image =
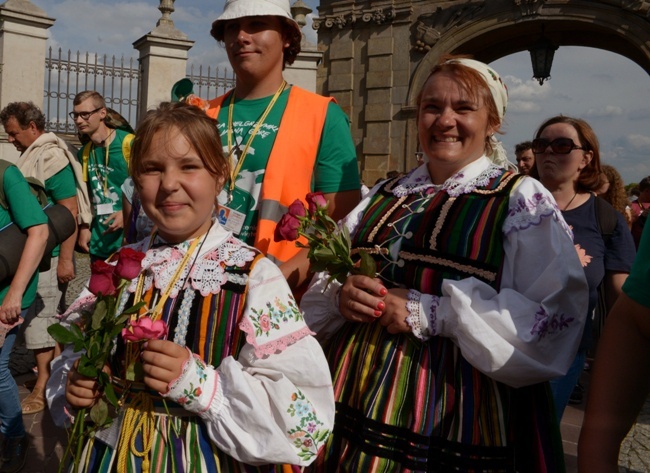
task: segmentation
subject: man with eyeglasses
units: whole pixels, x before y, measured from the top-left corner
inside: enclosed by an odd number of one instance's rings
[[[73,103],[73,110],[70,114],[82,140],[86,142],[77,155],[83,170],[83,177],[87,184],[93,210],[94,217],[90,226],[80,226],[78,240],[79,248],[90,253],[91,261],[107,258],[121,247],[123,232],[122,197],[121,187],[128,176],[128,159],[130,152],[130,146],[134,136],[129,130],[109,124],[109,117],[104,98],[96,91],[89,90],[76,94]]]
[[[75,157],[76,149],[52,133],[45,131],[46,118],[40,109],[31,102],[14,102],[7,105],[0,113],[0,118],[10,143],[12,143],[21,154],[16,164],[25,177],[34,178],[44,184],[45,192],[50,202],[61,204],[69,209],[80,225],[89,224],[92,218],[88,196],[82,177],[81,167]],[[37,379],[32,393],[22,401],[22,412],[27,415],[42,411],[45,407],[45,386],[49,377],[49,365],[55,354],[57,342],[47,333],[47,327],[57,322],[56,314],[65,310],[65,296],[69,281],[75,278],[74,251],[76,236],[76,232],[52,252],[49,271],[40,272],[36,298],[27,315],[24,324],[24,334],[27,348],[34,351],[38,373]]]

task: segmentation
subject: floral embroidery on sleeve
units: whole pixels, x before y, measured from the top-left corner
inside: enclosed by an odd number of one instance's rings
[[[202,393],[202,390],[200,386],[194,388],[193,383],[190,383],[189,389],[183,389],[184,394],[182,397],[178,398],[177,403],[183,406],[191,406],[192,402],[199,398]]]
[[[308,460],[316,456],[322,444],[326,441],[330,434],[330,430],[323,427],[323,423],[316,416],[312,406],[301,391],[292,394],[291,398],[292,402],[287,410],[291,417],[297,417],[298,425],[288,431],[289,438],[293,440],[294,446],[299,449],[297,455],[303,460]]]
[[[217,378],[215,370],[196,355],[192,354],[183,367],[182,373],[179,378],[171,383],[168,392],[162,396],[173,400],[189,411],[197,413],[205,412],[209,407],[215,395],[217,387]],[[210,370],[210,380],[208,374],[208,370]]]
[[[569,317],[564,314],[548,314],[543,307],[540,307],[535,314],[535,323],[531,331],[531,335],[538,335],[540,341],[547,335],[556,333],[568,328],[569,324],[575,320],[574,317]]]
[[[290,297],[286,304],[281,299],[276,297],[273,302],[267,302],[265,307],[259,309],[251,308],[251,313],[249,317],[254,327],[256,337],[263,336],[269,337],[271,330],[280,330],[281,324],[290,321],[299,322],[303,320],[302,314],[298,308],[293,297]]]

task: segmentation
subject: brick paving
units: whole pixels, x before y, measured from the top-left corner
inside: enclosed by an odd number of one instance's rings
[[[26,465],[22,471],[26,473],[52,473],[56,472],[66,444],[67,435],[65,430],[55,426],[47,410],[41,413],[22,416],[31,439]],[[623,443],[619,460],[619,473],[650,473],[650,397],[646,402],[634,426]],[[577,444],[584,413],[584,404],[580,405],[568,405],[561,424],[561,429],[567,469],[567,473],[577,473]],[[31,370],[34,358],[23,348],[17,346],[12,358],[12,368],[18,371],[15,377],[19,387],[21,400],[30,393],[23,383],[36,379]],[[87,256],[78,254],[77,278],[71,283],[68,293],[70,299],[80,291],[89,276],[89,265]],[[588,389],[589,381],[589,372],[583,372],[582,384]]]

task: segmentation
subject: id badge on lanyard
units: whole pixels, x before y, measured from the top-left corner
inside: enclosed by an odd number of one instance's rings
[[[246,215],[243,213],[230,208],[226,206],[220,206],[218,210],[217,218],[219,223],[223,228],[237,236],[240,234],[243,227]]]

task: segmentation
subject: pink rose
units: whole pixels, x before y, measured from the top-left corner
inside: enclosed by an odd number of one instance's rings
[[[305,217],[306,213],[306,211],[303,203],[298,199],[297,199],[289,206],[288,211],[289,214],[295,217]]]
[[[274,238],[275,242],[284,241],[282,240],[294,241],[298,239],[299,235],[298,231],[300,227],[300,221],[294,216],[289,213],[282,216],[276,227],[274,234]]]
[[[316,212],[319,208],[323,209],[327,208],[328,204],[327,200],[325,198],[323,193],[319,191],[320,192],[315,192],[307,194],[306,199],[309,206],[309,210],[312,214]]]
[[[114,295],[116,291],[114,266],[107,263],[101,260],[97,260],[91,264],[91,275],[88,287],[89,291],[96,295],[102,294],[102,295],[107,296]]]
[[[153,321],[150,317],[145,316],[138,319],[138,320],[131,322],[130,327],[123,329],[121,333],[124,340],[135,342],[153,339],[161,339],[166,337],[168,332],[167,324],[162,320]]]
[[[115,269],[115,274],[122,279],[131,280],[138,276],[141,270],[141,262],[145,256],[145,254],[127,247],[120,249],[117,256],[118,260]]]
[[[263,332],[267,332],[271,329],[270,319],[268,315],[264,315],[262,316],[261,316],[259,321],[260,325],[260,329],[261,328]]]

